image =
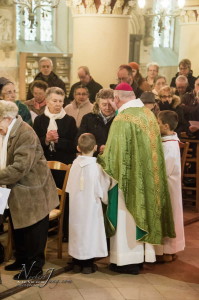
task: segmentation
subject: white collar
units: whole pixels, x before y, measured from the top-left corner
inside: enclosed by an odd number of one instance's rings
[[[125,103],[118,109],[118,113],[119,113],[128,108],[133,107],[143,107],[144,105],[142,101],[138,98],[138,99],[131,100]]]
[[[174,135],[163,136],[161,137],[162,141],[179,141],[179,139],[177,135],[177,133],[172,134]]]
[[[95,163],[96,163],[96,159],[98,158],[94,157],[86,156],[79,155],[77,158],[78,163],[80,166],[81,167],[85,167],[83,166],[89,165]]]

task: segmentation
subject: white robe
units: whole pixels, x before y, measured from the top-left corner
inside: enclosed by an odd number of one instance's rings
[[[144,262],[144,261],[149,262],[155,262],[156,259],[155,254],[154,246],[150,244],[136,241],[136,225],[132,215],[129,212],[126,207],[123,192],[119,189],[118,210],[118,214],[116,234],[110,239],[110,262],[116,264],[120,266],[131,264],[136,264]],[[144,106],[140,99],[136,99],[128,102],[121,106],[118,111],[120,113],[121,111],[130,107],[140,107]]]
[[[101,166],[96,163],[96,158],[87,156],[78,156],[73,163],[70,171],[66,190],[69,194],[69,247],[68,252],[73,257],[80,260],[90,259],[96,257],[104,257],[108,255],[103,213],[101,200],[107,204],[108,198],[108,191],[110,183],[109,176],[103,172]]]
[[[177,252],[184,250],[185,244],[184,232],[183,215],[182,201],[181,184],[181,162],[179,144],[179,140],[176,133],[174,135],[166,136],[162,137],[164,156],[165,160],[168,185],[171,200],[175,230],[176,234],[176,238],[164,238],[164,246],[156,246],[156,255],[162,255],[163,253],[168,254],[174,254]]]

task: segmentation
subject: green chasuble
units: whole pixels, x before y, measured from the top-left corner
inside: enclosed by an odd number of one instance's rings
[[[106,173],[117,181],[119,189],[122,190],[127,208],[134,218],[137,228],[137,240],[153,244],[162,244],[164,237],[174,238],[175,234],[172,210],[168,189],[167,182],[165,164],[159,128],[157,121],[153,113],[147,107],[131,107],[122,111],[115,117],[110,130],[104,153],[98,156],[98,161],[102,166]],[[108,208],[110,216],[112,207],[114,211],[113,199],[111,199],[112,203]],[[109,218],[109,224],[114,225]]]

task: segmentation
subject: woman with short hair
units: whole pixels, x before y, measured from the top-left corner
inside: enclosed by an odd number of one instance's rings
[[[49,212],[56,207],[59,203],[55,184],[43,153],[41,145],[37,136],[32,128],[26,123],[22,119],[18,114],[18,107],[14,102],[1,100],[0,103],[0,185],[6,185],[11,190],[8,202],[15,247],[15,262],[5,267],[5,270],[10,271],[21,270],[21,273],[15,275],[13,279],[18,280],[24,280],[34,276],[42,274],[42,268],[45,262],[45,255],[44,253],[47,239],[49,220]],[[23,265],[25,265],[26,270],[22,270]]]
[[[88,132],[86,133],[91,133],[95,136],[97,144],[97,153],[103,152],[104,146],[106,142],[108,135],[109,130],[113,120],[115,116],[115,112],[111,104],[114,98],[113,90],[111,89],[101,89],[96,95],[96,100],[93,107],[93,111],[92,112],[85,115],[82,119],[82,121],[80,127],[78,131],[78,137],[82,134]]]

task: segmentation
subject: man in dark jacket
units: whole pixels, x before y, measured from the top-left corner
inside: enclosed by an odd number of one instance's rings
[[[42,57],[39,61],[39,72],[34,79],[35,80],[40,80],[45,81],[48,85],[48,87],[58,87],[65,91],[64,92],[66,95],[66,90],[65,83],[52,71],[53,69],[53,63],[51,59],[47,57]],[[33,98],[34,97],[31,91],[31,85],[30,83],[28,90],[27,96],[26,99],[28,100]]]
[[[118,83],[126,82],[127,83],[131,86],[135,94],[136,98],[140,98],[140,97],[143,92],[138,86],[138,85],[134,79],[133,78],[132,68],[128,65],[126,65],[124,64],[119,67],[117,75],[118,77]],[[110,88],[115,89],[116,85],[117,84],[110,84]]]
[[[89,99],[91,103],[95,102],[95,97],[99,90],[102,89],[102,86],[98,83],[91,77],[89,69],[85,66],[82,66],[78,68],[78,76],[80,80],[80,81],[72,85],[71,88],[68,98],[68,103],[70,103],[73,99],[74,101],[74,91],[77,86],[82,85],[86,86],[89,92]]]
[[[193,71],[191,69],[191,61],[188,59],[184,59],[179,62],[179,71],[176,75],[176,76],[172,78],[170,86],[172,87],[176,87],[176,79],[179,75],[183,75],[187,77],[190,89],[194,89],[194,84],[196,79],[197,78],[193,76]]]

